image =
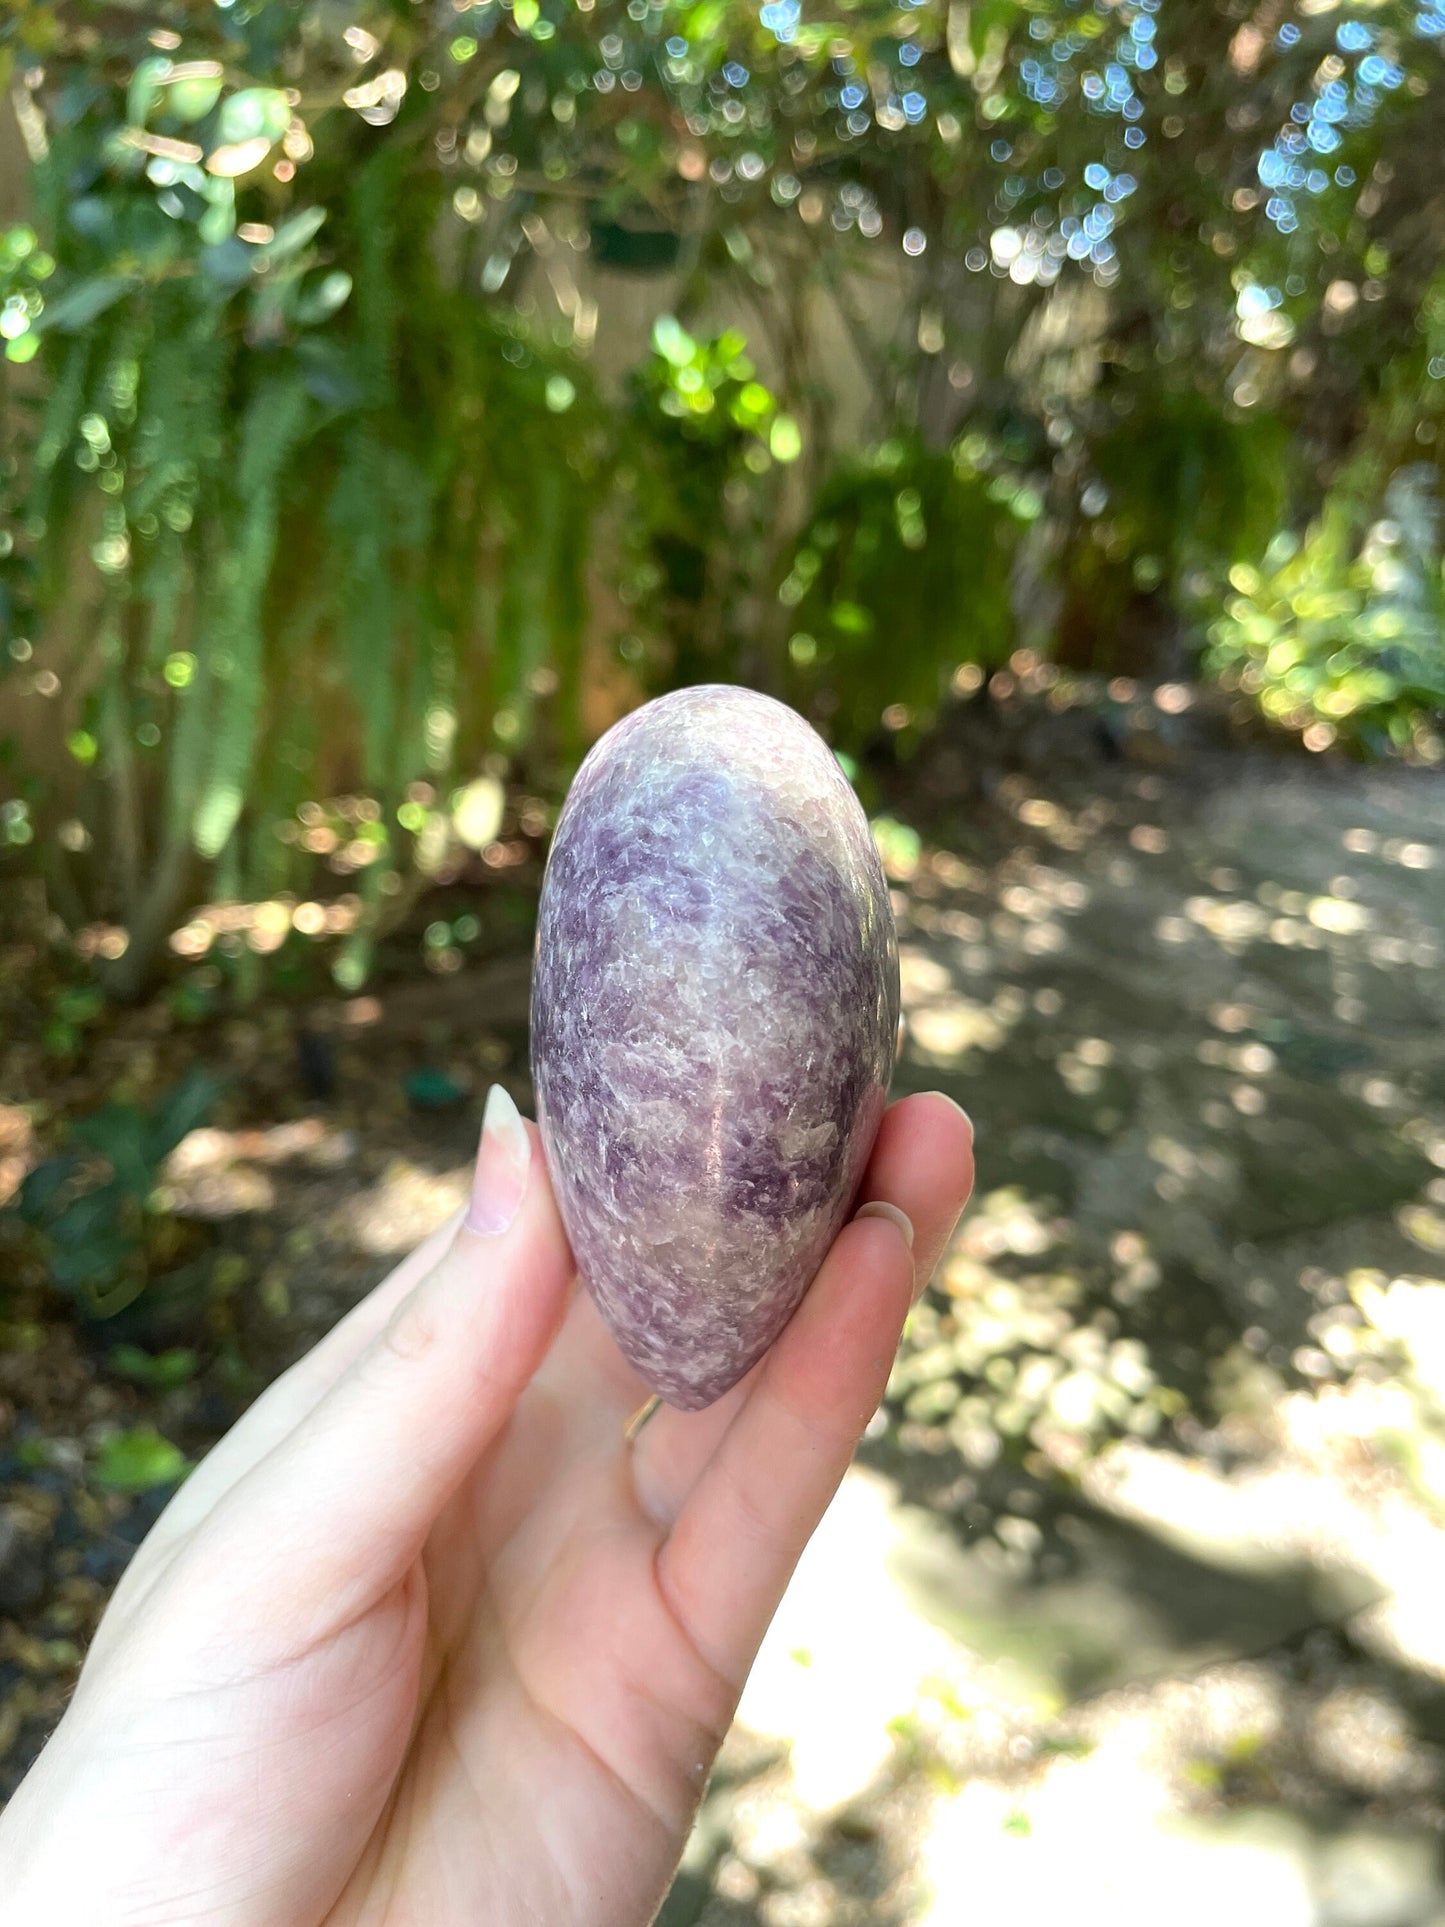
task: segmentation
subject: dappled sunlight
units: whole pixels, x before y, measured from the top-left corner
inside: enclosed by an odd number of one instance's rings
[[[357,1137],[353,1131],[332,1129],[315,1117],[261,1131],[225,1131],[209,1128],[191,1133],[166,1163],[160,1201],[166,1209],[197,1218],[224,1220],[239,1214],[275,1211],[278,1177],[304,1181],[306,1174],[351,1172],[342,1203],[334,1204],[316,1233],[327,1232],[339,1245],[370,1258],[396,1258],[408,1252],[466,1200],[472,1171],[468,1164],[438,1173],[396,1156],[372,1183],[356,1183]]]
[[[441,1174],[423,1170],[400,1158],[391,1164],[380,1180],[346,1208],[344,1224],[355,1249],[380,1257],[397,1258],[411,1250],[451,1213],[461,1209],[469,1194],[472,1172],[469,1164]]]
[[[1180,1645],[1164,1595],[1151,1611],[1107,1556],[1089,1560],[1093,1576],[1038,1586],[985,1542],[963,1551],[877,1478],[852,1473],[799,1569],[739,1710],[743,1727],[788,1749],[755,1785],[716,1891],[809,1890],[838,1810],[920,1773],[929,1794],[909,1819],[908,1920],[935,1927],[965,1919],[1156,1918],[1161,1892],[1184,1919],[1213,1924],[1226,1904],[1244,1921],[1298,1920],[1305,1927],[1430,1918],[1445,1899],[1434,1849],[1432,1751],[1415,1737],[1389,1675],[1321,1658],[1296,1675],[1288,1661],[1225,1657],[1237,1632],[1201,1624],[1202,1645]],[[1148,1541],[1184,1549],[1180,1574],[1232,1573],[1281,1601],[1259,1609],[1278,1632],[1347,1615],[1367,1647],[1435,1674],[1437,1655],[1399,1639],[1399,1628],[1424,1632],[1441,1585],[1442,1534],[1410,1509],[1389,1456],[1358,1459],[1375,1387],[1296,1394],[1282,1408],[1275,1457],[1241,1478],[1139,1443],[1117,1446],[1084,1471],[1081,1498],[1102,1517],[1144,1526]],[[1391,1800],[1396,1820],[1342,1822],[1321,1795]],[[1294,1604],[1286,1599],[1292,1573],[1313,1575]],[[1103,1689],[1080,1695],[1078,1681],[1092,1677]],[[1400,1616],[1402,1579],[1415,1607]]]
[[[466,1201],[472,1168],[466,1163],[438,1173],[403,1156],[393,1156],[375,1180],[357,1182],[358,1137],[354,1131],[333,1129],[321,1118],[313,1117],[263,1130],[227,1131],[209,1127],[191,1133],[165,1163],[160,1201],[167,1210],[203,1219],[226,1220],[242,1213],[274,1212],[278,1202],[278,1180],[304,1183],[307,1175],[347,1173],[345,1187],[314,1230],[342,1248],[369,1258],[394,1259],[409,1251]]]
[[[940,1081],[977,1120],[981,1188],[908,1331],[888,1392],[894,1428],[869,1450],[900,1484],[889,1565],[911,1609],[951,1637],[951,1657],[921,1667],[915,1704],[894,1718],[895,1772],[925,1769],[936,1794],[916,1849],[918,1922],[1071,1917],[1081,1909],[1153,1919],[1161,1891],[1186,1919],[1298,1920],[1303,1927],[1428,1917],[1443,1904],[1431,1842],[1439,1761],[1413,1728],[1415,1696],[1442,1676],[1438,1601],[1445,1586],[1440,1247],[1445,1114],[1434,1064],[1441,1005],[1434,973],[1445,906],[1434,880],[1445,798],[1383,781],[1366,794],[1288,780],[1185,795],[1167,768],[1126,771],[1076,800],[1067,777],[1008,777],[996,801],[1012,830],[943,812],[915,846],[886,835],[901,925],[906,1087]],[[1348,1642],[1304,1671],[1232,1655],[1308,1642],[1331,1623],[1349,1627]],[[1391,1803],[1392,1827],[1319,1820],[1342,1788]]]
[[[1144,1343],[1118,1336],[1118,1317],[1105,1305],[1092,1304],[1083,1276],[1054,1250],[1068,1227],[1042,1218],[1019,1190],[1007,1189],[980,1198],[936,1281],[934,1298],[915,1312],[889,1392],[901,1403],[903,1443],[926,1450],[947,1443],[976,1471],[988,1468],[1010,1444],[1039,1453],[1034,1469],[1070,1467],[1116,1428],[1149,1434],[1165,1412],[1177,1409],[1177,1396],[1157,1387]],[[1120,1271],[1141,1284],[1149,1262],[1141,1256]]]
[[[1192,1927],[1216,1927],[1221,1920],[1270,1923],[1270,1927],[1355,1927],[1358,1922],[1426,1920],[1441,1901],[1433,1835],[1349,1826],[1336,1833],[1277,1809],[1246,1811],[1220,1819],[1184,1818],[1163,1809],[1158,1783],[1139,1766],[1103,1755],[1057,1766],[1034,1799],[982,1784],[968,1788],[938,1817],[921,1857],[934,1896],[920,1927],[950,1927],[960,1921],[1104,1919],[1135,1927],[1157,1920],[1164,1895],[1171,1920]]]
[[[925,1676],[952,1661],[948,1636],[912,1611],[889,1580],[886,1561],[896,1533],[891,1511],[892,1489],[875,1475],[851,1473],[808,1547],[759,1654],[738,1709],[738,1719],[754,1733],[789,1743],[793,1795],[812,1815],[823,1816],[866,1791],[893,1754],[892,1722],[914,1710]]]

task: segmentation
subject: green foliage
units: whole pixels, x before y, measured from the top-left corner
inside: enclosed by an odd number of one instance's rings
[[[1290,434],[1277,415],[1244,412],[1192,387],[1139,392],[1131,386],[1097,401],[1097,422],[1087,443],[1087,480],[1068,505],[1060,544],[1061,610],[1059,647],[1074,666],[1163,673],[1180,668],[1167,646],[1170,633],[1217,610],[1230,563],[1241,554],[1258,553],[1279,528],[1287,509]]]
[[[159,1390],[169,1390],[189,1382],[195,1375],[198,1362],[196,1353],[188,1347],[176,1347],[154,1354],[131,1343],[114,1346],[108,1356],[109,1367],[118,1375],[136,1384]]]
[[[104,1006],[101,994],[93,985],[76,984],[62,987],[50,999],[42,1036],[46,1050],[55,1056],[64,1058],[72,1056],[80,1047],[88,1028],[100,1015]]]
[[[653,355],[642,371],[640,386],[644,395],[658,406],[662,414],[680,423],[684,439],[694,447],[703,440],[728,443],[735,432],[753,438],[758,447],[745,443],[758,473],[765,465],[757,457],[762,447],[782,460],[795,460],[799,450],[796,425],[786,426],[790,418],[780,416],[776,399],[757,379],[754,364],[747,358],[745,337],[731,330],[712,340],[696,340],[671,316],[660,316],[653,329]]]
[[[1276,416],[1233,412],[1193,389],[1139,397],[1129,411],[1091,439],[1089,456],[1103,496],[1098,526],[1110,553],[1127,556],[1134,579],[1147,587],[1163,586],[1183,600],[1191,573],[1200,570],[1212,590],[1211,569],[1273,535],[1287,507],[1288,431]]]
[[[91,833],[65,866],[73,897],[126,925],[131,941],[114,974],[136,982],[204,864],[242,897],[305,879],[305,853],[277,846],[271,828],[299,801],[308,765],[330,751],[394,814],[408,782],[450,769],[465,702],[471,747],[524,735],[537,707],[531,679],[570,668],[567,700],[554,705],[553,745],[576,750],[575,669],[595,453],[581,370],[562,375],[557,345],[480,302],[436,257],[447,183],[410,134],[384,142],[353,107],[321,114],[316,142],[280,87],[258,83],[293,60],[306,35],[301,9],[269,6],[236,39],[230,23],[179,22],[186,58],[146,53],[124,77],[119,57],[54,56],[81,86],[74,108],[49,95],[49,151],[36,164],[37,205],[64,258],[57,280],[28,229],[14,233],[7,256],[12,360],[39,350],[50,381],[19,503],[28,537],[12,558],[13,591],[27,628],[94,628],[71,753],[85,774],[71,795]],[[273,164],[285,143],[306,157],[322,201],[287,205]],[[403,861],[409,840],[393,828],[388,853]]]
[[[188,1256],[186,1230],[159,1208],[155,1195],[164,1161],[186,1135],[205,1121],[220,1091],[208,1073],[194,1069],[151,1110],[114,1102],[70,1126],[70,1147],[34,1168],[25,1179],[18,1198],[19,1216],[37,1239],[51,1281],[90,1318],[110,1318],[132,1306],[155,1276],[171,1271]]]
[[[1005,474],[991,478],[978,459],[986,452],[965,442],[949,454],[893,441],[825,486],[777,594],[790,621],[788,694],[802,709],[825,709],[842,741],[863,741],[882,722],[894,729],[931,716],[959,662],[999,663],[1009,653],[1014,635],[1009,580],[1021,531],[1041,513],[1038,494]]]
[[[0,857],[42,866],[64,919],[123,926],[124,950],[101,951],[114,988],[137,990],[184,909],[212,895],[358,897],[332,960],[343,986],[361,982],[377,935],[437,869],[439,797],[524,761],[534,788],[558,782],[583,745],[584,689],[637,690],[721,674],[789,695],[847,748],[928,711],[957,660],[993,661],[1040,627],[1044,573],[1069,659],[1110,667],[1144,604],[1146,654],[1211,614],[1228,571],[1311,521],[1348,471],[1360,530],[1381,518],[1389,474],[1434,457],[1445,360],[1440,15],[1410,0],[1288,0],[1264,22],[1225,0],[858,1],[848,8],[734,0],[486,0],[433,12],[399,0],[255,0],[229,7],[163,0],[142,15],[21,0],[0,29],[31,169],[31,215],[0,238],[0,331],[9,386],[0,463],[0,624],[28,769],[0,803]],[[326,851],[289,832],[302,806],[352,794],[376,803],[370,827]],[[1351,631],[1354,645],[1424,713],[1435,699],[1385,625]]]
[[[654,324],[651,353],[634,375],[622,484],[626,506],[628,571],[623,590],[652,646],[645,670],[653,688],[709,680],[772,681],[776,639],[759,625],[748,600],[776,568],[785,469],[801,454],[801,430],[761,379],[740,330],[696,338],[666,314]],[[624,652],[634,662],[644,655],[641,642],[630,638]]]
[[[1333,500],[1302,542],[1283,536],[1267,551],[1262,568],[1239,565],[1231,574],[1234,595],[1211,631],[1209,666],[1250,694],[1270,720],[1304,733],[1311,747],[1324,748],[1338,736],[1371,753],[1408,752],[1439,760],[1445,749],[1433,724],[1445,708],[1445,590],[1434,471],[1418,466],[1398,472],[1385,494],[1385,517],[1373,525],[1359,548],[1351,544],[1346,505]]]
[[[102,1488],[123,1493],[137,1494],[179,1482],[190,1468],[185,1454],[150,1425],[144,1424],[109,1435],[100,1446],[92,1474],[95,1483]]]

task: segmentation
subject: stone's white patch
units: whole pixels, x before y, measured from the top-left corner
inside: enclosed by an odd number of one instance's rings
[[[785,1124],[777,1133],[777,1147],[782,1160],[789,1162],[815,1154],[832,1146],[838,1138],[838,1128],[835,1122],[829,1120],[810,1125]]]

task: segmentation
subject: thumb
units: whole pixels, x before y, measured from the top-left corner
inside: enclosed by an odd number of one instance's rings
[[[287,1600],[288,1645],[298,1632],[305,1646],[347,1623],[402,1580],[442,1507],[505,1423],[548,1349],[565,1309],[574,1266],[549,1184],[538,1138],[500,1085],[488,1095],[470,1208],[448,1249],[301,1425],[242,1481],[203,1528],[197,1561],[219,1575],[235,1612],[238,1589],[255,1585],[274,1626],[277,1598]]]

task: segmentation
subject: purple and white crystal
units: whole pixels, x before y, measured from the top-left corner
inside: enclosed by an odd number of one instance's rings
[[[670,1405],[697,1410],[719,1397],[761,1356],[794,1311],[848,1211],[885,1107],[899,1017],[897,944],[884,876],[864,813],[832,754],[809,725],[784,705],[739,687],[705,686],[670,694],[627,716],[596,745],[579,770],[558,824],[543,885],[532,1001],[532,1061],[542,1136],[559,1205],[580,1269],[623,1353]]]

